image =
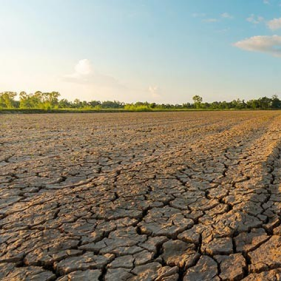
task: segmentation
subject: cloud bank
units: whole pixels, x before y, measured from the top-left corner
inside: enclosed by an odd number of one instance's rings
[[[274,35],[272,36],[256,36],[237,42],[233,45],[243,50],[252,51],[266,53],[277,57],[281,57],[281,36]]]
[[[68,82],[79,84],[86,84],[95,86],[101,88],[125,88],[125,86],[120,83],[117,79],[108,75],[100,73],[94,69],[94,68],[91,63],[88,59],[82,59],[75,65],[73,73],[65,75],[62,78],[63,81]]]
[[[86,59],[81,59],[76,64],[72,73],[60,76],[61,85],[62,92],[66,92],[73,96],[88,100],[119,100],[129,102],[139,100],[158,101],[163,98],[161,89],[156,85],[147,86],[146,83],[121,83],[114,77],[101,73],[94,68],[90,60]],[[76,94],[79,93],[79,96]]]
[[[201,18],[202,21],[208,23],[213,23],[220,22],[224,20],[230,20],[234,19],[234,16],[226,12],[223,13],[216,17],[206,17],[209,16],[205,13],[194,13],[193,12],[192,17],[197,18]]]
[[[254,24],[258,24],[262,22],[264,22],[264,18],[260,16],[257,16],[253,14],[251,14],[246,20],[251,23]]]

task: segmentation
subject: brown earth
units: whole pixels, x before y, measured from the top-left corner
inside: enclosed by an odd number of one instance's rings
[[[281,112],[227,112],[149,113],[22,115],[0,115],[0,280],[61,280],[153,280],[157,281],[192,280],[281,280]]]

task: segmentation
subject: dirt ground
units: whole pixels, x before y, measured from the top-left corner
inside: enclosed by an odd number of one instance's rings
[[[153,280],[157,281],[192,280],[281,280],[281,227],[280,223],[281,199],[281,112],[273,111],[251,112],[106,113],[82,114],[0,115],[0,280],[58,280],[62,281],[73,280]]]

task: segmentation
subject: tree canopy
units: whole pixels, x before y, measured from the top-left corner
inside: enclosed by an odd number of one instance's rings
[[[203,109],[210,110],[253,109],[258,109],[262,110],[271,109],[281,109],[281,101],[276,94],[270,98],[265,96],[257,99],[248,100],[248,101],[238,99],[231,101],[225,101],[203,102],[203,98],[198,95],[193,96],[193,103],[173,104],[161,104],[145,102],[126,103],[117,101],[100,101],[96,100],[88,101],[82,101],[76,98],[74,101],[69,101],[64,98],[60,99],[60,93],[55,91],[47,92],[36,91],[35,93],[27,93],[23,91],[18,94],[15,92],[8,91],[0,93],[0,109],[40,109],[44,110],[61,109],[92,109],[96,110],[103,109],[121,109],[135,111],[166,110]]]

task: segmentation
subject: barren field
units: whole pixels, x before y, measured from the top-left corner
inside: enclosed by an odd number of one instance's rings
[[[281,280],[281,227],[280,223],[281,199],[281,112],[210,112],[87,114],[21,115],[0,115],[0,280],[61,280],[108,280],[203,281],[210,280]]]

